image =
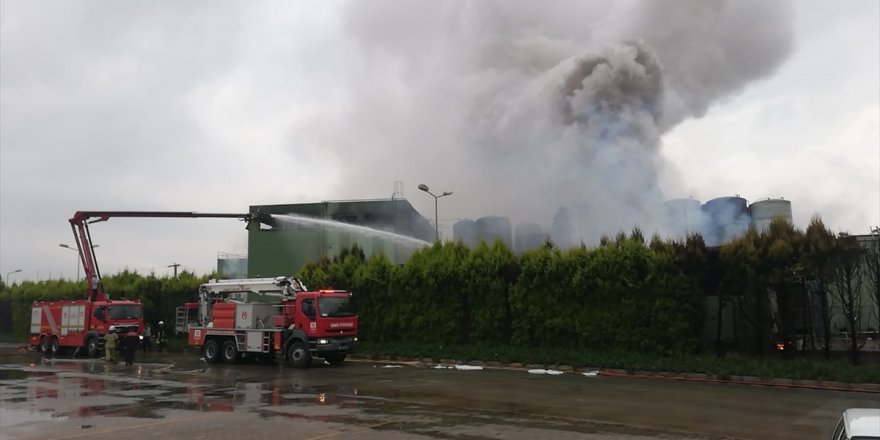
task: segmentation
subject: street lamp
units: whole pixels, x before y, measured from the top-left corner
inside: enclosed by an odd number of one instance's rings
[[[419,184],[418,189],[423,191],[429,194],[435,198],[435,240],[439,242],[439,234],[438,211],[438,202],[439,198],[454,194],[452,192],[446,191],[439,195],[439,196],[434,194],[430,191],[428,186],[424,184]]]
[[[66,249],[71,250],[78,253],[79,255],[79,251],[78,249],[63,243],[62,242],[59,246]],[[77,281],[81,280],[80,279],[80,258],[78,254],[77,256]],[[92,246],[93,249],[98,247],[101,246],[96,244]]]
[[[22,272],[22,269],[15,269],[17,270],[12,270],[14,271],[7,272],[6,277],[5,279],[8,284],[9,282],[9,277],[13,274],[17,273]]]

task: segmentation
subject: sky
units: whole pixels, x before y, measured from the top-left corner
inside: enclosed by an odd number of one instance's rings
[[[439,201],[440,226],[447,237],[456,219],[500,215],[549,227],[559,206],[584,206],[596,234],[639,224],[659,228],[657,202],[689,196],[701,201],[737,194],[749,200],[780,196],[792,202],[795,225],[803,227],[818,213],[832,230],[865,233],[880,222],[880,2],[658,1],[510,1],[236,2],[58,2],[1,0],[0,5],[0,276],[14,281],[77,277],[77,255],[59,244],[74,245],[68,219],[79,210],[152,210],[245,213],[251,205],[391,197],[395,181],[403,181],[405,197],[426,217],[433,218],[433,199],[416,188],[419,183],[454,194]],[[242,223],[231,219],[113,219],[90,227],[103,274],[127,269],[167,276],[172,262],[200,274],[214,270],[218,252],[247,253],[247,236]]]

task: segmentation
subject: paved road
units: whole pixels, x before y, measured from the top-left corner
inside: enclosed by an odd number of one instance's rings
[[[349,363],[342,367],[316,366],[306,371],[273,365],[207,366],[190,358],[152,356],[131,367],[88,360],[60,360],[45,364],[35,355],[2,357],[0,367],[0,436],[4,439],[74,439],[78,438],[171,439],[344,439],[696,439],[738,438],[747,439],[823,439],[844,407],[878,406],[878,396],[870,394],[582,376],[571,373],[558,376],[532,375],[522,371],[491,370],[469,371],[412,367],[386,368],[383,364]],[[169,373],[160,362],[175,362]]]

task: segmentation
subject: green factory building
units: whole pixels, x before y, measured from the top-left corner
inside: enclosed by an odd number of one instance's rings
[[[391,261],[399,264],[405,262],[420,245],[413,240],[397,240],[389,236],[343,225],[355,225],[398,234],[429,242],[434,240],[435,228],[405,199],[330,201],[312,203],[250,206],[249,212],[260,220],[249,226],[247,268],[248,277],[264,277],[294,274],[310,262],[335,256],[343,249],[356,244],[369,256],[375,254],[385,254]]]

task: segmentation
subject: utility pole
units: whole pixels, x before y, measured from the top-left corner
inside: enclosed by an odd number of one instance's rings
[[[178,267],[182,264],[174,263],[166,267],[170,268],[174,267],[174,278],[177,278],[178,274]]]

